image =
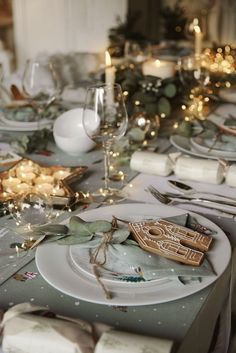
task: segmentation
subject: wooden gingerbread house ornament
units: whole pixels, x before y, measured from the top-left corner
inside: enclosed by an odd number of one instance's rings
[[[166,220],[160,219],[161,220],[148,221],[144,221],[129,223],[129,229],[134,239],[139,243],[140,247],[147,251],[155,253],[165,257],[188,265],[199,266],[203,260],[204,254],[209,248],[212,241],[212,236],[205,235],[182,226],[177,225]]]

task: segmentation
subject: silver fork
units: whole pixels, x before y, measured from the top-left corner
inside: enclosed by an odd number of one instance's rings
[[[211,205],[216,205],[216,202],[208,200],[203,200],[200,198],[182,199],[181,197],[177,196],[167,196],[166,194],[162,193],[153,186],[151,185],[147,187],[147,189],[152,195],[153,196],[162,203],[167,205],[173,205],[177,203],[186,203],[194,205],[200,205],[201,207],[205,207],[209,209],[218,211],[222,214],[230,216],[236,217],[236,212],[231,212],[225,211],[220,208],[214,207]]]

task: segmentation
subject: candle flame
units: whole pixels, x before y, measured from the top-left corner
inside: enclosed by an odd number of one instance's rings
[[[105,65],[107,66],[111,66],[112,65],[111,61],[111,57],[108,51],[105,51]]]
[[[195,33],[201,33],[201,30],[199,26],[197,25],[193,27],[195,28],[194,29]]]

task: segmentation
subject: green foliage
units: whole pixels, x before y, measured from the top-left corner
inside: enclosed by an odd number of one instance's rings
[[[22,154],[27,153],[31,153],[37,150],[38,151],[43,150],[47,150],[48,144],[51,141],[53,141],[53,134],[51,130],[46,129],[42,129],[37,131],[31,135],[24,135],[20,137],[16,140],[11,142],[11,145],[13,149],[16,153]]]
[[[80,218],[81,217],[74,216],[70,218],[69,224],[69,228],[70,230],[74,235],[85,236],[91,235],[100,232],[107,232],[111,230],[112,226],[110,222],[101,220],[91,222],[87,222]]]
[[[69,221],[69,231],[64,238],[58,240],[58,244],[63,245],[70,245],[81,244],[92,241],[95,245],[99,245],[101,237],[105,234],[110,232],[112,236],[109,242],[115,244],[119,244],[125,242],[129,236],[130,233],[128,229],[119,229],[113,228],[112,223],[105,220],[97,220],[90,222],[85,221],[77,216],[72,216]]]
[[[183,120],[179,125],[177,129],[176,128],[176,133],[179,135],[186,137],[191,137],[193,132],[193,126],[192,122]]]
[[[160,114],[158,115],[164,114],[168,117],[171,113],[172,104],[172,100],[177,96],[179,83],[178,79],[174,77],[162,80],[163,79],[149,75],[147,76],[143,76],[141,69],[138,65],[128,64],[118,66],[116,73],[116,82],[120,83],[123,91],[127,93],[126,104],[129,116],[131,116],[139,111],[143,111],[151,115]]]
[[[161,97],[158,101],[157,106],[157,110],[160,115],[164,113],[167,118],[170,115],[171,111],[171,105],[168,99],[164,97]]]

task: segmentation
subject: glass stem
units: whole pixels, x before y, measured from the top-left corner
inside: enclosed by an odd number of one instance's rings
[[[105,190],[109,190],[109,179],[110,161],[110,147],[111,145],[109,141],[104,141],[103,144],[104,163],[104,188]]]

